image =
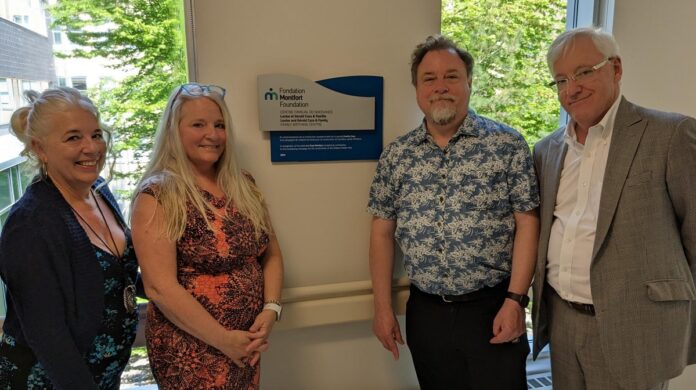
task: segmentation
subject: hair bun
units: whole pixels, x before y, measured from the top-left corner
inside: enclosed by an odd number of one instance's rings
[[[18,109],[12,114],[10,122],[10,132],[16,136],[25,146],[25,152],[29,148],[31,144],[31,140],[27,133],[28,121],[28,116],[30,112],[30,107],[26,106]]]
[[[24,92],[24,95],[28,102],[32,105],[38,99],[40,95],[37,91],[32,90],[28,90]]]

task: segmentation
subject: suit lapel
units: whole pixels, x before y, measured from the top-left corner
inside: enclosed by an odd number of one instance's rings
[[[546,268],[546,254],[548,250],[549,236],[553,219],[553,215],[555,207],[557,194],[564,162],[568,147],[564,140],[565,126],[553,133],[545,154],[542,178],[543,182],[541,197],[541,201],[542,207],[541,214],[543,218],[541,222],[542,237],[546,237],[541,242],[539,253],[543,254],[544,262],[538,262],[537,267]]]
[[[647,124],[636,112],[633,105],[623,97],[617,111],[603,182],[602,191],[600,199],[599,212],[593,252],[593,262],[596,256],[604,241],[614,216],[624,184],[639,144]]]

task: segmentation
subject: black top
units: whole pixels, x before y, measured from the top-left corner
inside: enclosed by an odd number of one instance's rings
[[[5,332],[15,337],[17,343],[29,346],[47,373],[55,387],[59,389],[97,389],[84,357],[90,348],[100,327],[104,308],[104,278],[92,244],[67,203],[49,178],[33,182],[22,197],[13,207],[0,235],[0,275],[7,286],[7,314],[3,328]],[[104,181],[100,178],[93,186],[110,207],[120,224],[125,227],[119,208],[113,196],[106,186],[95,188]]]

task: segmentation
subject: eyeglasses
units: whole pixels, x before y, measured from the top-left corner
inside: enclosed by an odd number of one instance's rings
[[[227,91],[222,87],[214,85],[206,85],[195,83],[188,83],[180,86],[174,96],[171,100],[171,108],[178,97],[183,91],[190,96],[208,96],[214,94],[218,94],[223,100]]]
[[[590,80],[594,74],[595,75],[597,70],[601,68],[615,57],[610,57],[605,59],[601,62],[589,68],[582,68],[580,69],[572,75],[554,80],[547,84],[550,87],[556,89],[559,93],[564,91],[568,87],[569,80],[573,80],[577,83],[581,83]]]
[[[218,94],[223,99],[227,91],[222,87],[214,85],[206,85],[195,83],[188,83],[180,86],[173,100],[175,100],[184,90],[188,95],[195,96],[206,96],[212,94]]]

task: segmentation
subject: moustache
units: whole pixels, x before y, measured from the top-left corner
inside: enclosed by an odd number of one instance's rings
[[[439,101],[447,101],[454,102],[454,96],[447,94],[439,94],[441,95],[436,95],[432,96],[429,98],[429,102],[432,103]]]

